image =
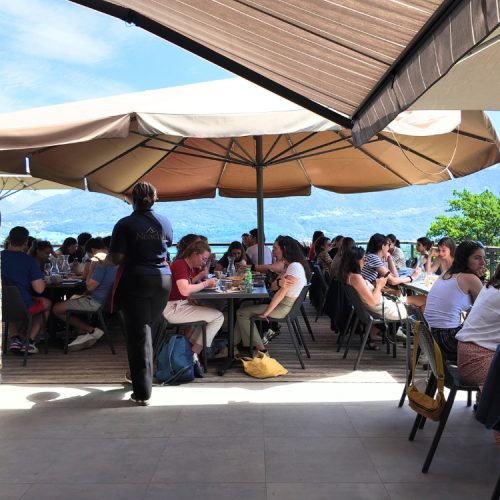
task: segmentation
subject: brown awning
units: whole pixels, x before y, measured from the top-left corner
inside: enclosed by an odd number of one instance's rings
[[[451,67],[500,25],[500,0],[418,0],[391,2],[380,0],[339,1],[309,0],[154,0],[71,0],[137,25],[337,123],[353,130],[354,143],[358,146],[368,141],[447,73]],[[497,109],[499,99],[495,99],[487,109]],[[453,109],[462,109],[458,101]]]

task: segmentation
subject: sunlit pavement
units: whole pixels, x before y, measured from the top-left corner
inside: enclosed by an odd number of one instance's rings
[[[364,499],[488,499],[500,467],[500,454],[489,431],[476,421],[464,398],[458,398],[428,475],[420,472],[436,424],[430,421],[411,444],[408,437],[415,413],[406,406],[397,408],[403,385],[391,382],[361,383],[351,377],[345,380],[286,383],[192,384],[175,387],[154,387],[151,407],[138,407],[129,401],[130,386],[56,386],[0,385],[0,499],[184,499]]]

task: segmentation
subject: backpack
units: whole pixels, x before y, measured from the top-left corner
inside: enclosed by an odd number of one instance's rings
[[[157,357],[157,364],[156,379],[164,385],[176,385],[194,380],[193,357],[190,342],[182,335],[173,335],[163,345]]]

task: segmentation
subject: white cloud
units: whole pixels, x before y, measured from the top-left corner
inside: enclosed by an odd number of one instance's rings
[[[117,47],[105,40],[101,33],[109,34],[109,18],[99,13],[68,2],[40,0],[1,0],[0,5],[0,34],[4,40],[4,46],[23,54],[59,61],[82,64],[91,64],[111,59]]]

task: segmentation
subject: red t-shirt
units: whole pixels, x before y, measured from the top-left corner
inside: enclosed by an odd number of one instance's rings
[[[192,271],[189,267],[185,259],[176,259],[170,266],[171,271],[172,275],[172,286],[169,298],[169,301],[182,300],[187,298],[181,294],[177,286],[177,281],[183,279],[187,280],[190,284],[192,281]]]

